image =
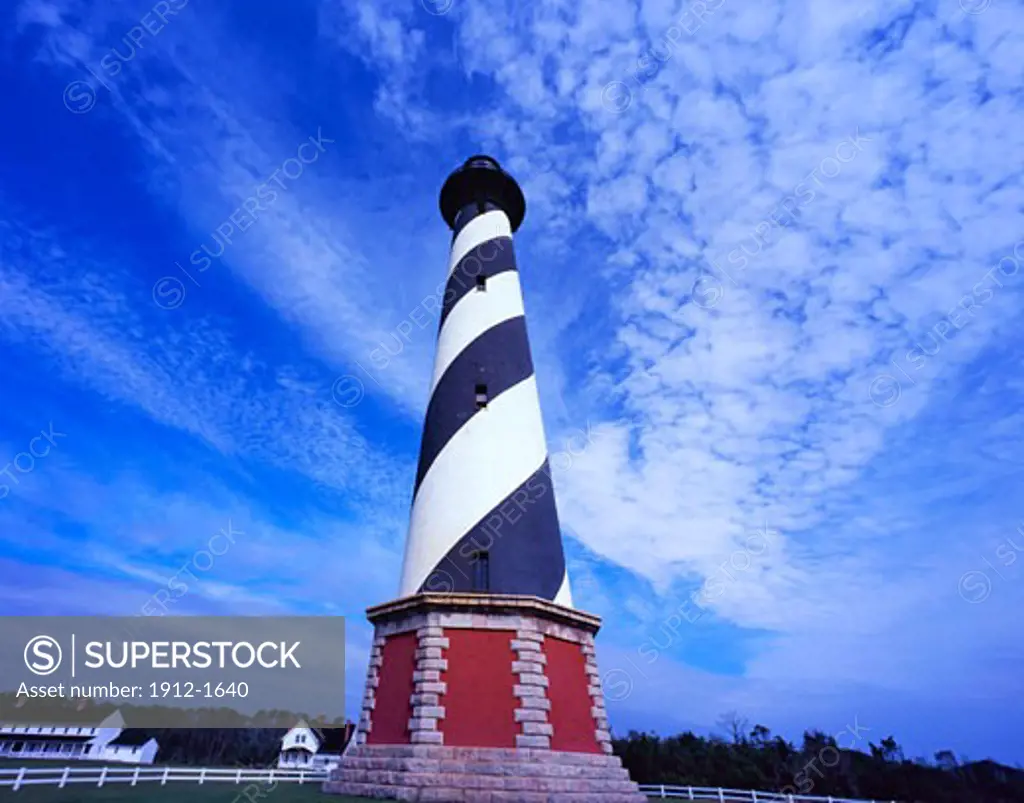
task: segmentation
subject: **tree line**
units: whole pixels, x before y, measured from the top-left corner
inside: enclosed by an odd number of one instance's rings
[[[892,735],[875,744],[867,741],[868,752],[841,746],[835,737],[818,731],[805,731],[799,748],[759,724],[748,730],[746,722],[730,721],[730,735],[702,737],[688,731],[671,737],[632,731],[624,738],[613,739],[613,747],[634,780],[639,783],[730,788],[792,794],[909,803],[1021,803],[1024,799],[1024,769],[1007,767],[991,760],[973,761],[958,759],[949,749],[937,752],[932,761],[924,758],[907,759]]]
[[[275,765],[281,749],[281,744],[287,728],[204,728],[200,729],[166,728],[162,729],[145,729],[146,735],[157,739],[158,748],[155,763],[163,765],[209,767],[263,767]]]

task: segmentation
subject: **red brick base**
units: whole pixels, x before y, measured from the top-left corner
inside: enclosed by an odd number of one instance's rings
[[[444,652],[447,669],[441,673],[447,689],[439,701],[444,710],[444,717],[437,720],[437,728],[442,733],[444,745],[451,746],[512,748],[516,746],[517,729],[514,712],[519,703],[513,694],[515,679],[512,670],[513,653],[510,646],[515,633],[511,631],[445,628],[443,632],[450,645]]]

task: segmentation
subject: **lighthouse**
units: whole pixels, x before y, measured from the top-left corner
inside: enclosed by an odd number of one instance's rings
[[[441,214],[453,231],[430,394],[425,420],[400,591],[401,596],[424,592],[488,592],[534,596],[572,607],[537,387],[528,339],[522,290],[511,239],[525,216],[525,201],[518,185],[491,157],[472,157],[445,182],[440,197]]]
[[[646,800],[614,754],[594,647],[601,618],[575,608],[571,594],[526,323],[523,293],[512,238],[523,222],[527,205],[519,185],[492,157],[475,155],[448,176],[440,192],[440,213],[452,233],[433,370],[413,494],[413,502],[397,598],[366,611],[375,630],[355,743],[324,785],[325,792],[409,801],[495,802],[570,801],[641,803]]]

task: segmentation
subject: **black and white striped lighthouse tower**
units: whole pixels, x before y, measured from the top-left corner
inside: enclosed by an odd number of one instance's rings
[[[491,157],[475,156],[451,174],[441,190],[441,214],[453,232],[429,402],[426,414],[399,598],[366,611],[375,629],[356,740],[323,787],[327,792],[407,801],[644,803],[645,799],[612,752],[610,732],[594,647],[601,618],[574,608],[570,593],[512,238],[525,216],[525,201],[519,186]]]
[[[400,593],[471,591],[535,596],[567,606],[572,605],[533,364],[529,346],[522,291],[511,238],[526,214],[524,197],[517,183],[491,157],[473,157],[447,179],[439,197],[442,215],[453,231],[430,397],[426,415]]]

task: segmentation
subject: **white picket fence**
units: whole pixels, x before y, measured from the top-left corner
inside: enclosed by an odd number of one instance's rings
[[[131,766],[102,766],[69,767],[0,768],[0,788],[9,787],[16,791],[26,786],[41,785],[55,785],[61,789],[70,784],[88,784],[100,787],[110,784],[128,784],[133,787],[140,783],[158,782],[162,785],[172,782],[221,783],[321,783],[327,779],[326,771],[267,768],[214,768]],[[652,799],[681,799],[729,803],[895,803],[891,801],[870,801],[831,797],[796,795],[718,788],[641,784],[639,790]]]
[[[726,803],[741,801],[745,803],[896,803],[892,801],[870,801],[831,797],[798,795],[717,788],[661,785],[648,785],[640,784],[639,789],[650,798],[699,800],[704,801],[710,800]]]
[[[208,768],[136,766],[132,767],[90,766],[91,767],[0,768],[0,788],[9,787],[16,791],[25,786],[40,785],[55,785],[62,788],[70,784],[88,784],[100,787],[110,784],[127,784],[134,786],[140,783],[158,782],[162,785],[170,782],[229,783],[240,784],[244,782],[321,783],[327,779],[327,772],[318,770],[297,770],[270,768]]]

